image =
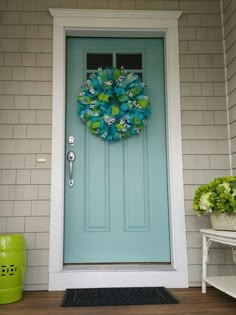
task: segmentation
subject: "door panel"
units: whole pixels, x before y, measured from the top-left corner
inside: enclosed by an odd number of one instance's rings
[[[64,243],[64,263],[115,263],[170,262],[169,222],[167,168],[164,86],[164,51],[162,39],[67,38],[66,127],[66,153],[71,150],[75,152],[76,159],[73,165],[74,185],[71,189],[68,185],[69,175],[69,166],[67,160],[65,164],[65,220]],[[124,65],[126,69],[130,69],[138,73],[147,84],[149,91],[152,113],[147,125],[141,135],[113,143],[107,142],[89,133],[86,126],[78,119],[76,101],[82,81],[86,78],[88,73],[95,72],[97,66],[111,66],[111,61],[113,66]],[[68,143],[68,138],[71,134],[76,138],[73,146]]]

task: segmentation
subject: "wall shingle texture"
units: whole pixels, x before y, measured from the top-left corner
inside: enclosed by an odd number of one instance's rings
[[[228,1],[223,1],[223,22],[224,36],[225,50],[227,81],[227,89],[229,121],[230,134],[231,146],[231,151],[232,165],[233,173],[236,174],[235,169],[236,171],[236,148],[235,144],[236,134],[236,2],[232,0]]]
[[[192,211],[191,206],[194,190],[199,185],[207,182],[215,177],[229,174],[229,157],[223,49],[220,4],[218,0],[201,1],[173,0],[163,1],[155,0],[20,0],[1,0],[0,5],[0,64],[1,68],[0,73],[0,232],[24,232],[26,239],[29,259],[25,284],[26,289],[47,289],[48,281],[48,261],[49,239],[51,128],[52,90],[52,18],[48,12],[48,7],[67,8],[77,8],[151,10],[184,10],[179,22],[182,129],[184,174],[185,203],[190,285],[199,285],[201,281],[201,237],[198,229],[209,226],[208,218],[197,218]],[[228,77],[228,92],[230,111],[230,125],[232,144],[233,164],[236,169],[236,102],[236,52],[235,1],[226,1],[224,8],[224,20]],[[211,262],[212,272],[221,270],[223,262],[217,258],[217,248]],[[45,158],[47,163],[38,163],[37,158]],[[228,259],[226,263],[230,264],[232,260]]]

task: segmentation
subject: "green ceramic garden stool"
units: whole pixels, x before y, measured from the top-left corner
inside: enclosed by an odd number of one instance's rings
[[[23,285],[26,261],[25,246],[25,240],[23,235],[17,234],[0,234],[0,304],[5,304],[15,302],[22,298]]]

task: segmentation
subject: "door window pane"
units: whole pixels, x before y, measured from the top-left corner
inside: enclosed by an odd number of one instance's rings
[[[122,54],[120,53],[116,55],[116,59],[117,67],[120,68],[123,66],[126,69],[142,69],[142,54]]]
[[[95,70],[100,67],[104,68],[107,67],[112,67],[112,54],[106,53],[87,53],[87,70]]]

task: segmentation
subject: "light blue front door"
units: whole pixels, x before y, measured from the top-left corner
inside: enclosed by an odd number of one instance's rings
[[[64,263],[166,263],[170,262],[170,247],[169,224],[167,159],[166,144],[166,124],[164,79],[164,46],[163,39],[143,39],[85,38],[67,37],[66,48],[67,59],[66,64],[66,121],[65,152],[74,151],[76,158],[73,164],[73,187],[69,187],[69,163],[66,157],[65,168],[65,217],[64,240]],[[147,125],[141,135],[135,136],[113,143],[109,143],[89,133],[87,127],[78,118],[76,101],[82,81],[86,79],[89,73],[96,71],[99,66],[123,67],[129,71],[133,71],[139,74],[147,85],[149,92],[152,113]],[[74,136],[74,144],[70,144],[68,140],[70,136]]]

